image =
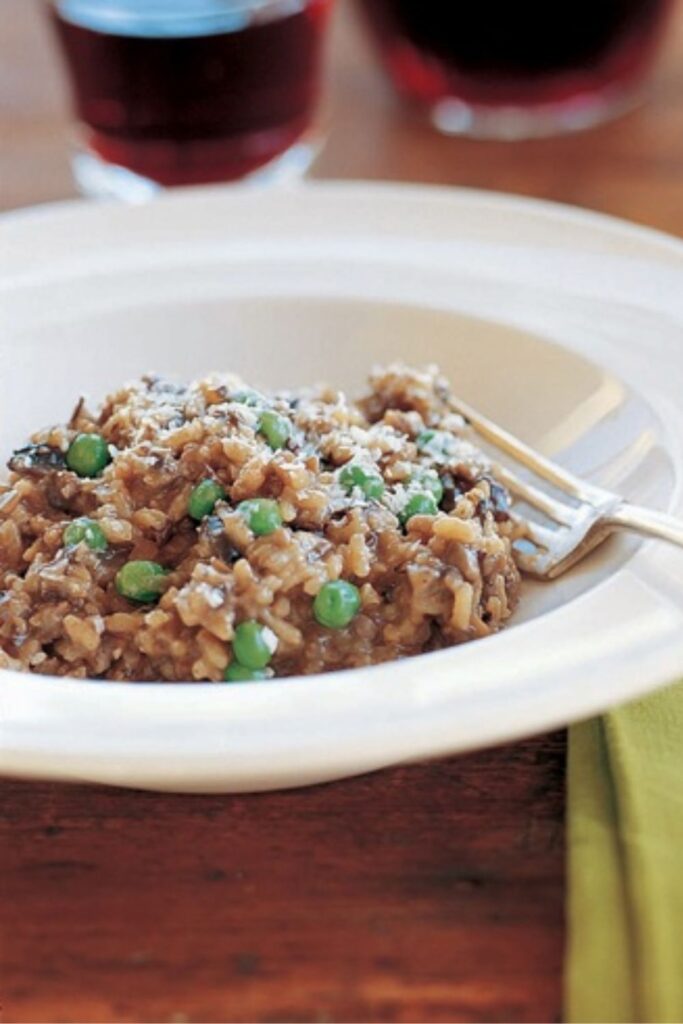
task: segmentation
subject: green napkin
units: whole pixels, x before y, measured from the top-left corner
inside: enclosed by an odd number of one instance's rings
[[[568,807],[569,889],[565,1016],[568,1022],[683,1022],[683,682],[637,703],[620,708],[602,718],[576,726],[570,730],[568,782]]]

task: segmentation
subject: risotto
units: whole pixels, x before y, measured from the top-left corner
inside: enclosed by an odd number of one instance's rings
[[[471,442],[466,422],[450,408],[448,384],[438,371],[392,366],[372,372],[368,394],[356,402],[329,388],[265,395],[230,375],[211,376],[186,386],[150,375],[112,394],[95,413],[80,399],[66,425],[40,431],[9,460],[9,482],[0,486],[0,666],[45,674],[129,681],[241,681],[353,668],[430,651],[488,635],[502,627],[517,603],[520,582],[512,546],[521,529],[510,516],[509,495],[493,476],[487,458]]]

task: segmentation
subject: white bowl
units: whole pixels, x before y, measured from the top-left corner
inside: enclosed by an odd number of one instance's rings
[[[151,369],[188,379],[214,369],[234,369],[259,386],[296,385],[323,379],[357,392],[372,363],[397,359],[440,363],[464,398],[573,469],[640,502],[681,512],[683,355],[682,246],[674,240],[605,218],[548,204],[468,191],[333,184],[270,192],[224,189],[186,191],[141,207],[76,204],[6,217],[0,223],[0,454],[3,458],[41,424],[64,420],[80,393],[96,400],[127,379]],[[525,587],[520,611],[502,634],[475,643],[374,668],[263,684],[130,684],[72,681],[0,672],[2,719],[0,771],[21,776],[87,780],[161,789],[208,791],[251,790],[306,784],[502,741],[584,717],[673,680],[683,669],[683,551],[622,539],[611,542],[564,580]]]

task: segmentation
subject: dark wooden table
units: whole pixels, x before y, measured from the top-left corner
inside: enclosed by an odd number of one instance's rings
[[[563,931],[563,833],[565,736],[557,733],[497,750],[301,791],[253,796],[190,797],[18,782],[0,783],[1,997],[5,1021],[552,1021],[560,1016]],[[314,171],[320,177],[384,178],[459,184],[539,195],[610,212],[677,233],[683,232],[683,17],[678,18],[648,106],[600,130],[555,140],[509,145],[443,139],[399,107],[378,73],[347,7],[340,10],[333,45],[330,140]],[[35,0],[3,0],[0,39],[0,207],[9,208],[74,195],[68,168],[68,116],[58,67]]]

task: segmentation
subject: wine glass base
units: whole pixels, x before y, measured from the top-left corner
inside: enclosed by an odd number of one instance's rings
[[[456,97],[444,97],[429,108],[429,117],[432,124],[442,135],[465,136],[479,139],[509,141],[546,137],[588,129],[620,116],[640,105],[644,98],[642,83],[634,87],[606,90],[600,93],[578,95],[563,101],[531,105],[485,105],[472,103]]]
[[[85,147],[77,147],[72,154],[72,169],[75,181],[82,194],[90,198],[103,199],[115,199],[133,204],[146,202],[164,190],[165,186],[150,178],[135,172],[123,166],[109,162]],[[238,182],[258,186],[285,183],[301,178],[306,174],[321,149],[322,140],[318,134],[309,133],[278,157],[239,180]],[[206,183],[217,184],[215,178]],[[235,180],[226,183],[238,184]]]

